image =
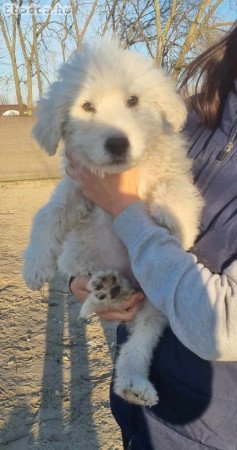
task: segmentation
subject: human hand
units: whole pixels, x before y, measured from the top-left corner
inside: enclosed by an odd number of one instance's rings
[[[135,317],[140,308],[145,297],[141,291],[132,295],[121,303],[120,307],[106,306],[101,306],[99,310],[96,312],[100,319],[108,321],[123,321],[128,322],[134,320]],[[75,277],[70,284],[70,289],[73,294],[79,301],[84,302],[89,294],[91,292],[86,288],[90,277]]]
[[[127,206],[140,200],[138,192],[139,176],[139,168],[134,168],[128,171],[117,174],[106,174],[103,178],[93,173],[88,169],[77,162],[72,155],[66,155],[70,163],[65,170],[67,174],[76,181],[81,183],[83,193],[87,198],[109,213],[114,218],[122,212]]]
[[[90,278],[86,276],[78,276],[71,278],[69,281],[69,289],[72,294],[81,302],[84,303],[88,296],[90,292],[87,288],[88,283]]]

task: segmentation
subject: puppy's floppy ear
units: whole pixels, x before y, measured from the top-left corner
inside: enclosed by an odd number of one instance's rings
[[[65,118],[66,112],[66,106],[62,99],[62,84],[59,80],[58,82],[53,83],[44,97],[40,99],[37,105],[36,115],[37,119],[36,123],[33,128],[32,133],[33,136],[41,147],[50,155],[55,155],[58,145],[60,139],[62,134],[62,125]]]
[[[165,120],[173,129],[176,132],[180,131],[184,125],[187,117],[187,112],[185,104],[180,95],[176,92],[174,83],[160,70],[158,70],[158,76],[156,90],[156,105]]]

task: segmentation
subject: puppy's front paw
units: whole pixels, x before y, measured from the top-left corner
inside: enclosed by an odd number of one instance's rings
[[[157,404],[159,400],[158,395],[154,387],[151,382],[147,379],[138,374],[134,374],[127,378],[122,379],[116,378],[114,388],[115,393],[130,403],[142,405],[146,406],[151,407]]]
[[[29,247],[26,251],[24,255],[23,277],[26,283],[30,289],[35,290],[39,289],[43,286],[45,282],[49,282],[53,278],[55,271],[56,266],[54,258],[48,255],[42,254],[44,255],[38,253],[33,249]]]
[[[121,302],[124,298],[130,295],[134,292],[128,280],[120,276],[117,272],[113,271],[107,271],[103,272],[100,272],[93,276],[91,278],[88,284],[88,288],[93,294],[95,298],[95,302],[100,305],[105,304],[116,304]]]
[[[128,280],[120,276],[117,272],[113,271],[101,271],[91,277],[88,283],[88,289],[90,293],[87,299],[83,304],[80,313],[80,318],[85,318],[96,312],[101,306],[111,305],[115,306],[119,305],[121,301],[133,294],[135,291],[131,286]]]

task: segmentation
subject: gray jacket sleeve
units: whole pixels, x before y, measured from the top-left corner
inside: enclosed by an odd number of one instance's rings
[[[237,261],[233,262],[221,275],[215,274],[198,262],[196,256],[183,250],[178,239],[170,234],[168,230],[157,225],[149,215],[143,202],[137,202],[125,209],[114,221],[114,229],[125,245],[127,247],[133,272],[145,294],[155,307],[163,312],[167,317],[174,333],[184,345],[203,359],[226,361],[237,361]]]

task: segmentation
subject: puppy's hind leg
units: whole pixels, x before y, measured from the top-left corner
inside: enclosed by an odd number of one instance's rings
[[[136,404],[145,405],[151,407],[158,403],[158,395],[154,387],[148,378],[150,365],[152,358],[153,351],[159,340],[167,324],[167,319],[160,313],[147,301],[144,306],[143,310],[138,314],[132,329],[132,332],[127,342],[121,348],[115,367],[115,378],[114,389],[115,393],[129,402]]]

